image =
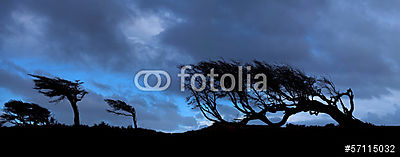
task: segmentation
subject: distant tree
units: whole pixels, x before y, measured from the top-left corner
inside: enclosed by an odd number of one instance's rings
[[[56,99],[50,100],[50,103],[59,102],[65,99],[66,98],[70,103],[73,110],[74,116],[74,125],[80,125],[79,114],[78,105],[77,107],[77,102],[81,101],[86,94],[88,93],[86,90],[82,89],[81,84],[84,84],[80,80],[76,80],[75,82],[70,81],[56,77],[57,78],[50,78],[43,76],[28,74],[31,76],[35,78],[34,81],[35,85],[34,89],[38,90],[40,94],[41,93],[51,98],[56,97]]]
[[[3,114],[0,117],[2,119],[3,123],[6,122],[16,125],[35,125],[33,126],[42,125],[48,125],[52,124],[55,120],[51,117],[51,113],[45,108],[39,106],[39,105],[32,103],[25,103],[21,101],[12,100],[4,104]]]
[[[137,127],[136,113],[134,107],[131,106],[127,104],[123,101],[119,100],[105,99],[105,101],[111,108],[112,109],[107,109],[108,112],[118,115],[127,116],[132,117],[133,121],[133,124],[136,129]]]
[[[211,121],[224,123],[229,122],[221,116],[219,109],[220,105],[227,102],[244,116],[236,120],[241,124],[246,124],[252,120],[259,120],[271,126],[281,126],[285,124],[290,116],[294,115],[301,112],[308,112],[313,115],[317,115],[320,113],[325,113],[329,115],[342,126],[361,126],[366,124],[353,116],[354,106],[354,93],[350,88],[345,92],[340,92],[331,81],[326,78],[320,78],[309,76],[299,70],[287,65],[275,65],[257,61],[246,64],[241,64],[238,62],[229,62],[222,60],[216,61],[206,61],[190,65],[192,67],[184,72],[189,75],[183,80],[185,89],[190,91],[190,95],[187,98],[188,103],[193,105],[200,110],[204,117]],[[210,73],[211,68],[216,75],[212,80],[211,77],[206,77],[206,83],[203,90],[193,90],[193,82],[196,88],[202,86],[202,80],[198,77],[192,81],[192,77],[197,74],[202,74],[205,76]],[[254,77],[261,73],[265,74],[267,81],[267,87],[263,90],[257,90],[261,84],[254,84],[262,79]],[[279,122],[273,122],[268,118],[267,113],[276,113],[281,112],[284,114]],[[236,77],[235,82],[228,78],[224,78],[225,82],[221,82],[221,76],[224,74],[231,74]],[[222,83],[228,87],[233,83],[236,85],[232,90],[221,90]],[[344,103],[346,99],[349,103]],[[240,74],[243,78],[239,79]],[[239,67],[243,70],[240,72]]]

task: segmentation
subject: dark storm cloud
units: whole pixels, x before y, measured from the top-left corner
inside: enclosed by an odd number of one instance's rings
[[[133,50],[120,28],[121,23],[129,19],[134,17],[134,14],[123,1],[106,1],[88,0],[82,1],[78,0],[64,1],[40,0],[33,1],[2,1],[0,5],[0,24],[5,27],[0,33],[6,31],[1,38],[4,40],[24,31],[14,29],[19,28],[39,27],[42,34],[36,37],[38,41],[42,44],[40,51],[46,52],[30,52],[32,56],[44,54],[47,59],[54,60],[72,62],[76,65],[88,65],[92,64],[103,65],[102,67],[122,65],[120,63],[129,63],[132,58],[131,54]],[[40,26],[27,25],[23,26],[20,23],[14,23],[17,19],[24,15],[36,17],[36,19],[40,18],[41,22],[33,23]]]
[[[171,12],[176,16],[184,20],[163,32],[160,36],[165,43],[176,47],[180,50],[194,56],[198,59],[207,59],[222,56],[220,57],[250,59],[258,57],[262,57],[270,61],[277,59],[297,60],[298,58],[305,59],[309,57],[310,53],[305,37],[307,34],[307,29],[317,17],[315,13],[322,4],[318,1],[306,3],[299,1],[252,1],[250,4],[242,1],[202,1],[180,2],[170,1],[166,2],[162,1],[143,1],[141,4],[144,8],[157,9],[157,7]]]
[[[130,15],[128,8],[116,1],[106,1],[88,0],[82,1],[78,0],[68,1],[61,1],[44,0],[40,1],[33,1],[26,6],[34,12],[42,16],[47,18],[46,27],[46,35],[50,41],[54,40],[61,44],[59,50],[78,54],[72,54],[81,57],[80,53],[97,53],[99,54],[96,56],[106,57],[112,57],[112,55],[126,55],[122,54],[129,50],[128,45],[118,28],[118,24]],[[95,54],[92,56],[96,58]]]
[[[5,0],[0,2],[0,25],[3,27],[0,30],[0,36],[3,35],[10,33],[10,28],[9,28],[11,23],[13,23],[11,16],[10,17],[11,12],[15,7],[14,1],[10,0]],[[2,43],[0,39],[0,47]]]
[[[342,86],[355,87],[356,91],[362,95],[358,96],[376,96],[389,93],[388,88],[396,89],[400,88],[399,80],[397,79],[400,75],[399,64],[400,57],[397,52],[400,47],[395,43],[399,42],[398,36],[400,32],[394,25],[398,25],[399,23],[395,24],[392,18],[400,16],[399,12],[393,12],[393,8],[382,9],[383,6],[375,5],[373,1],[352,1],[348,2],[342,1],[336,2],[332,1],[328,6],[325,11],[320,13],[320,18],[315,24],[310,32],[312,39],[316,55],[321,61],[318,65],[319,68],[311,68],[316,71],[328,74],[338,81]],[[390,3],[393,1],[386,1],[382,3]]]
[[[399,56],[397,52],[400,32],[396,26],[396,19],[399,15],[395,5],[391,5],[392,1],[379,2],[377,6],[374,1],[253,1],[249,2],[237,1],[150,1],[146,0],[139,3],[142,8],[155,12],[168,12],[181,20],[160,34],[160,38],[165,45],[173,46],[178,50],[199,60],[210,59],[221,57],[246,61],[254,59],[263,60],[274,63],[284,63],[293,65],[313,74],[329,76],[340,86],[345,88],[354,87],[359,97],[370,97],[389,93],[388,88],[399,89]]]
[[[0,69],[0,87],[2,87],[9,90],[14,93],[19,94],[32,96],[30,95],[33,93],[28,90],[26,90],[26,87],[30,87],[32,88],[33,83],[32,83],[27,80],[22,78],[17,74],[10,73],[10,72],[4,69]]]
[[[330,76],[342,88],[353,87],[360,97],[370,97],[390,93],[386,88],[400,89],[400,84],[397,79],[400,75],[399,60],[400,56],[397,52],[400,32],[396,20],[399,14],[392,0],[377,3],[373,1],[254,1],[250,2],[236,1],[159,1],[155,0],[137,1],[96,1],[92,0],[82,1],[62,1],[40,0],[19,2],[13,1],[1,1],[0,22],[5,27],[0,30],[0,35],[4,38],[12,36],[21,26],[15,22],[15,13],[22,10],[29,14],[43,18],[42,22],[43,34],[39,37],[43,48],[41,53],[30,52],[34,55],[43,55],[53,60],[66,61],[75,65],[86,65],[95,66],[99,65],[104,68],[119,71],[137,66],[141,64],[156,68],[171,70],[178,62],[183,65],[185,60],[190,62],[221,57],[246,61],[257,59],[275,63],[287,63],[317,75],[321,74]],[[165,30],[157,36],[161,45],[148,45],[129,42],[120,27],[123,22],[136,17],[137,12],[159,16],[167,24]],[[171,47],[178,53],[177,58],[186,58],[181,60],[177,59],[172,61],[165,59],[171,56],[166,49]],[[158,55],[144,59],[153,53]],[[134,56],[141,53],[140,58]],[[141,48],[137,49],[140,44]]]
[[[400,107],[397,105],[395,105],[395,109],[393,113],[389,113],[384,115],[379,115],[375,113],[370,113],[372,112],[367,113],[365,117],[362,119],[364,120],[371,123],[381,125],[400,125],[399,120],[400,122]]]
[[[103,91],[107,91],[112,90],[112,87],[109,85],[97,82],[98,81],[91,81],[92,84],[96,87],[102,90]]]

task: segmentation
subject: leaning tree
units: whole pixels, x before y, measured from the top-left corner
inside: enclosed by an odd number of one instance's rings
[[[57,78],[49,78],[44,76],[28,74],[31,76],[35,78],[34,81],[35,85],[34,89],[38,90],[40,94],[41,93],[51,98],[55,97],[55,99],[51,100],[50,99],[50,103],[59,102],[65,99],[66,97],[68,101],[69,101],[74,113],[74,125],[80,125],[79,114],[77,103],[82,100],[84,96],[88,93],[86,90],[82,89],[81,85],[84,83],[79,80],[77,80],[74,82],[70,81],[56,77]]]
[[[243,64],[234,61],[230,62],[222,60],[216,61],[204,61],[197,64],[193,64],[189,67],[180,66],[180,68],[186,68],[184,71],[187,76],[182,79],[184,87],[190,93],[187,99],[188,103],[199,109],[206,119],[211,121],[224,123],[231,122],[223,118],[219,110],[220,105],[229,102],[229,104],[244,116],[236,120],[241,124],[246,124],[252,120],[259,120],[271,126],[281,126],[285,124],[290,116],[294,115],[301,112],[308,112],[313,115],[317,115],[320,113],[326,113],[336,121],[341,126],[362,126],[367,125],[353,116],[354,106],[354,93],[350,88],[343,92],[339,91],[332,82],[326,78],[318,78],[304,74],[302,71],[287,65],[279,65],[256,61],[251,63]],[[267,113],[276,113],[281,111],[283,114],[280,121],[276,122],[270,120]],[[232,74],[235,78],[226,77],[224,74]],[[198,77],[201,74],[208,77]],[[213,74],[212,78],[210,73]]]
[[[137,127],[136,113],[135,108],[127,104],[123,101],[119,100],[106,99],[104,100],[111,108],[112,109],[107,109],[107,113],[108,112],[118,115],[127,116],[132,117],[133,121],[134,128],[136,129]]]
[[[6,123],[7,122],[16,125],[35,125],[33,126],[42,125],[48,125],[52,124],[55,120],[51,117],[51,113],[45,108],[33,103],[25,103],[21,101],[11,100],[10,101],[4,104],[3,114],[1,115],[0,116],[2,123]]]

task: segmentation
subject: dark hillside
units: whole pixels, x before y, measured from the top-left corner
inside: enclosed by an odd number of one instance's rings
[[[136,150],[143,151],[142,148],[163,148],[179,150],[194,150],[201,149],[223,151],[232,150],[239,151],[236,153],[245,153],[247,149],[281,153],[288,153],[317,155],[318,153],[329,152],[333,154],[340,155],[346,154],[351,156],[351,153],[344,153],[344,146],[348,144],[372,144],[394,144],[396,153],[398,155],[400,144],[400,139],[398,133],[400,133],[400,127],[388,126],[361,128],[343,128],[334,126],[316,127],[318,126],[310,127],[292,125],[282,128],[273,128],[265,126],[260,126],[252,125],[244,127],[240,126],[215,124],[215,125],[195,131],[190,131],[183,133],[166,133],[145,129],[140,129],[111,127],[106,125],[98,125],[91,127],[86,126],[74,127],[61,125],[50,127],[29,127],[25,128],[19,127],[1,128],[0,132],[3,136],[3,141],[10,143],[24,143],[32,147],[55,147],[59,149],[71,142],[75,142],[79,149],[86,149],[88,145],[111,151],[118,150],[123,152]],[[380,153],[360,153],[363,154],[377,155]]]

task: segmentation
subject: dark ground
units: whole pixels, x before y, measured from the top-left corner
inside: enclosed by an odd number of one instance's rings
[[[104,125],[89,127],[85,126],[75,127],[60,125],[49,127],[18,127],[0,128],[1,140],[1,151],[5,151],[11,148],[16,148],[30,152],[37,150],[43,150],[43,152],[50,150],[71,154],[76,151],[88,153],[106,153],[115,155],[121,153],[127,153],[131,156],[137,156],[137,152],[144,152],[149,155],[154,154],[165,153],[176,155],[187,152],[185,156],[197,154],[204,156],[215,156],[215,152],[222,155],[231,154],[238,156],[271,156],[271,154],[292,154],[332,156],[355,155],[381,156],[385,155],[400,156],[400,127],[396,126],[385,126],[365,128],[343,128],[335,126],[315,127],[308,127],[292,125],[282,128],[272,128],[265,126],[249,126],[243,127],[223,125],[215,125],[196,131],[190,131],[183,133],[165,133],[152,130],[111,127]],[[395,154],[389,153],[345,153],[343,147],[348,144],[355,144],[372,145],[377,144],[396,145]]]

